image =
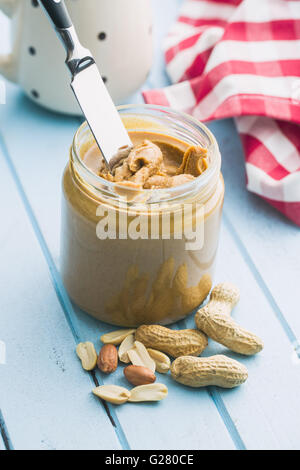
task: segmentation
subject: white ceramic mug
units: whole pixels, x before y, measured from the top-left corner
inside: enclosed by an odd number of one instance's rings
[[[66,0],[66,4],[83,45],[91,50],[109,90],[115,102],[119,103],[139,88],[146,79],[152,63],[152,23],[151,0]],[[65,59],[65,52],[47,18],[36,0],[0,0],[0,9],[12,19],[12,31],[13,45],[11,54],[0,57],[0,71],[6,78],[19,84],[25,90],[26,94],[40,104],[52,110],[70,114],[80,114],[79,108],[70,88],[70,75],[64,63]]]

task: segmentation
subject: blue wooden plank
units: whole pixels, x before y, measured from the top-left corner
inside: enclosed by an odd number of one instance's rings
[[[1,147],[0,158],[0,182],[1,200],[7,202],[0,205],[0,217],[3,222],[0,227],[1,252],[0,257],[0,269],[1,285],[0,306],[2,314],[0,318],[1,340],[6,343],[7,351],[6,365],[1,365],[1,374],[0,403],[13,446],[17,449],[98,449],[105,448],[120,449],[120,443],[103,407],[91,394],[92,382],[88,374],[83,374],[80,364],[74,353],[75,343],[64,317],[50,280],[47,265],[40,249],[8,168]]]
[[[248,264],[273,309],[274,313],[294,347],[299,347],[300,333],[300,318],[296,307],[300,302],[300,294],[298,286],[300,277],[299,248],[300,244],[300,233],[299,228],[290,222],[282,215],[257,196],[246,191],[245,182],[244,158],[240,141],[235,129],[233,121],[227,120],[221,122],[211,123],[210,127],[215,133],[218,139],[223,156],[223,171],[227,189],[225,203],[225,222],[235,238],[237,247]]]

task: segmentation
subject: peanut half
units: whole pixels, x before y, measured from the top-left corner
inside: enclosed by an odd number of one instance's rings
[[[142,325],[136,331],[136,339],[142,343],[148,348],[152,348],[166,353],[175,358],[180,356],[187,355],[197,356],[201,354],[207,346],[208,344],[207,338],[205,334],[195,329],[177,330],[173,330],[159,325]]]
[[[128,363],[130,362],[130,360],[128,356],[128,351],[134,347],[134,334],[130,334],[123,340],[119,347],[118,355],[121,362]]]
[[[127,380],[132,384],[136,386],[154,383],[156,381],[156,377],[154,373],[150,370],[148,368],[141,366],[131,365],[124,368],[124,374]]]
[[[156,366],[155,362],[150,356],[145,346],[140,342],[135,340],[134,344],[134,348],[128,351],[128,356],[133,365],[142,366],[146,367],[147,368],[154,373],[155,371]]]
[[[168,393],[168,388],[163,384],[156,383],[158,384],[141,385],[136,387],[131,390],[131,394],[128,400],[130,402],[140,402],[155,401],[159,401],[165,398]]]
[[[115,346],[111,344],[105,344],[101,349],[98,357],[97,364],[99,369],[104,373],[109,374],[113,372],[117,369],[118,363],[118,352],[116,346]]]
[[[131,394],[130,391],[123,387],[118,386],[114,385],[105,385],[97,387],[93,390],[93,394],[100,398],[109,402],[115,404],[119,405],[125,403],[129,398]]]
[[[192,387],[203,387],[213,385],[225,388],[233,388],[239,386],[247,380],[248,376],[248,372],[245,366],[234,360],[222,355],[218,355],[210,357],[204,358],[199,358],[187,356],[178,357],[172,364],[171,369],[171,374],[173,379],[182,384]]]
[[[124,339],[131,334],[135,333],[135,329],[124,329],[120,330],[114,331],[104,335],[100,338],[103,344],[110,344],[117,345],[121,344]]]
[[[91,371],[91,370],[95,369],[97,362],[97,354],[93,343],[89,342],[84,342],[86,343],[81,343],[77,345],[76,350],[77,355],[81,361],[83,369],[87,371]]]
[[[235,352],[246,355],[252,355],[260,352],[263,348],[263,342],[259,337],[239,326],[229,315],[233,307],[237,302],[239,298],[238,289],[228,283],[224,283],[217,286],[213,289],[210,301],[207,305],[199,309],[195,316],[195,322],[198,329],[217,342],[227,347]]]
[[[160,373],[167,373],[169,370],[171,365],[171,361],[169,357],[165,354],[157,350],[151,349],[152,348],[147,348],[147,350],[151,358],[155,361],[156,367],[156,371]]]

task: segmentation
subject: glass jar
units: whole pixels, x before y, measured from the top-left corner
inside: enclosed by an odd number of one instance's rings
[[[70,152],[70,160],[63,177],[62,232],[61,239],[61,268],[64,284],[71,298],[80,308],[100,320],[119,326],[134,326],[153,323],[168,324],[183,318],[200,305],[207,296],[211,288],[218,243],[221,217],[224,195],[224,182],[220,172],[221,158],[217,143],[211,132],[194,118],[164,107],[148,105],[129,105],[120,107],[119,111],[128,131],[143,135],[155,134],[157,141],[172,138],[179,146],[199,145],[206,148],[208,153],[208,169],[197,178],[185,184],[173,188],[139,190],[110,182],[96,175],[83,163],[83,157],[94,142],[87,124],[83,124],[76,133]]]

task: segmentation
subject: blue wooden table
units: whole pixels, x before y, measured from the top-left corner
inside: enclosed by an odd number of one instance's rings
[[[267,449],[300,449],[300,310],[300,237],[299,230],[259,198],[248,193],[245,188],[243,152],[232,120],[211,123],[210,127],[218,139],[223,157],[223,170],[226,186],[226,195],[216,281],[232,281],[241,288],[241,301],[233,313],[240,323],[256,332],[265,340],[265,350],[255,358],[238,358],[249,368],[249,381],[240,388],[228,391],[215,388],[196,390],[173,384],[169,376],[160,376],[160,380],[169,386],[169,398],[162,403],[104,407],[91,393],[96,379],[84,372],[74,352],[77,342],[91,340],[100,348],[99,336],[115,328],[93,320],[70,303],[59,274],[60,181],[72,137],[79,123],[78,119],[56,115],[38,107],[27,99],[15,85],[7,83],[7,104],[0,107],[0,340],[6,343],[7,352],[6,365],[0,365],[0,449]],[[159,44],[175,17],[181,0],[154,0],[156,57],[153,69],[145,88],[162,86],[168,83]],[[110,377],[96,376],[99,382],[126,385],[120,369]],[[0,49],[6,49],[7,20],[0,16]],[[211,355],[224,349],[211,343],[205,354]],[[179,326],[193,327],[193,318],[189,318]],[[137,94],[128,101],[142,101],[141,94]]]

